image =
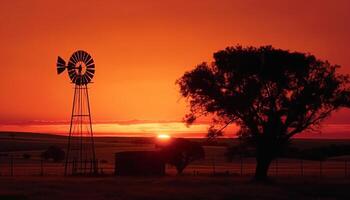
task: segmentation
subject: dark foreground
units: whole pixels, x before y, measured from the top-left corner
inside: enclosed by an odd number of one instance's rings
[[[150,199],[154,200],[161,199],[168,199],[166,200],[179,199],[183,200],[190,199],[234,199],[296,199],[350,199],[350,179],[334,179],[328,178],[323,180],[315,177],[281,177],[268,184],[255,183],[250,181],[250,177],[236,177],[184,176],[168,176],[166,177],[81,177],[16,177],[12,178],[8,177],[0,177],[0,199],[47,199],[54,200],[63,199],[67,200],[72,199],[76,200],[81,199]]]

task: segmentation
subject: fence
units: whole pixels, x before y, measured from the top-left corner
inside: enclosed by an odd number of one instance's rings
[[[22,158],[17,156],[10,156],[4,157],[0,157],[0,176],[64,176],[64,162],[56,162],[44,160],[39,157],[35,157],[30,159],[26,158]],[[114,169],[112,165],[103,160],[99,161],[99,167],[98,169],[100,174],[114,174]]]
[[[309,160],[283,159],[277,159],[271,163],[269,170],[269,176],[307,176],[330,177],[350,177],[350,165],[348,161],[344,160],[311,161]],[[46,161],[39,158],[28,159],[8,156],[10,157],[0,158],[0,176],[64,176],[64,162],[58,162]],[[212,156],[203,160],[194,162],[187,167],[184,171],[185,174],[203,175],[214,174],[245,176],[254,174],[256,163],[254,158],[245,158],[233,160],[231,163],[224,160],[216,160]],[[112,175],[114,174],[114,162],[110,162],[103,160],[99,162],[99,174]],[[166,174],[176,174],[176,169],[173,167],[168,165],[166,168]]]
[[[308,176],[331,177],[350,177],[349,171],[350,171],[349,161],[345,160],[337,160],[315,161],[308,160],[286,159],[275,159],[271,164],[269,170],[269,176]],[[193,165],[189,166],[187,170],[192,170],[196,173],[200,173],[205,171],[207,173],[218,174],[227,173],[225,174],[246,175],[253,175],[255,172],[256,163],[255,158],[243,158],[241,159],[236,159],[231,162],[225,162],[212,160],[212,163],[196,163]],[[208,165],[203,168],[204,165]],[[211,165],[211,168],[207,167]]]

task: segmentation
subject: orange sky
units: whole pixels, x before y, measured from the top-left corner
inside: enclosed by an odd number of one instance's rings
[[[164,0],[142,1],[56,1],[13,1],[0,2],[0,36],[1,40],[0,57],[1,61],[0,86],[1,97],[0,102],[0,123],[5,124],[39,121],[68,121],[70,116],[73,91],[67,74],[57,75],[55,67],[57,55],[67,60],[75,50],[82,49],[92,54],[96,64],[96,72],[90,92],[94,122],[142,120],[162,122],[181,121],[186,109],[186,104],[180,97],[174,81],[201,61],[210,61],[213,52],[234,44],[251,45],[272,45],[276,47],[312,53],[323,59],[342,66],[342,72],[350,72],[350,53],[348,49],[350,42],[350,1],[344,0],[279,1],[261,1],[257,0],[237,1],[204,0],[200,1],[168,1]],[[346,124],[350,122],[349,111],[342,111],[333,116],[327,123],[339,123]]]

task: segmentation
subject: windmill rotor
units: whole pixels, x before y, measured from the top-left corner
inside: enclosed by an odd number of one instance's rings
[[[93,58],[86,52],[81,50],[77,50],[79,51],[74,52],[70,58],[68,62],[68,64],[60,57],[58,57],[57,62],[57,74],[61,74],[66,68],[69,76],[72,82],[73,83],[77,85],[86,85],[91,82],[91,81],[94,76],[95,70],[95,66]]]

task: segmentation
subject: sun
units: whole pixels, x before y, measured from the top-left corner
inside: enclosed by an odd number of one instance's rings
[[[167,134],[158,134],[157,137],[158,139],[163,140],[167,140],[171,138],[171,136]]]

